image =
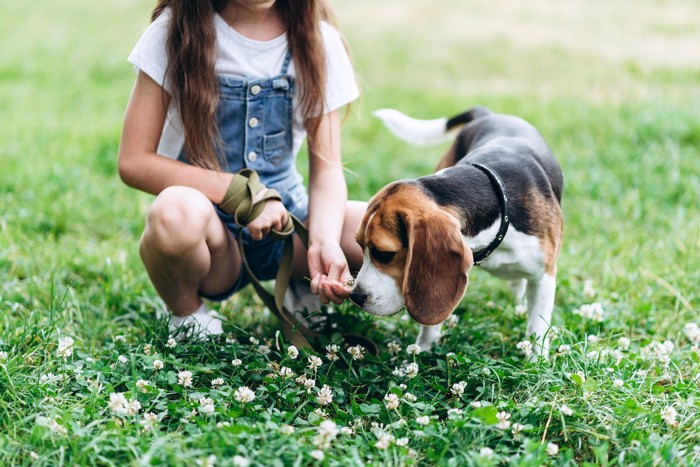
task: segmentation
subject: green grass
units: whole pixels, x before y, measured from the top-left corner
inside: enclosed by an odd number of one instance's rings
[[[460,324],[450,329],[432,354],[408,355],[405,348],[414,341],[418,326],[404,318],[375,319],[350,306],[341,306],[333,317],[340,327],[374,337],[381,354],[354,361],[344,349],[335,363],[321,353],[322,367],[309,370],[306,351],[293,360],[275,334],[276,323],[248,291],[223,304],[229,338],[167,347],[166,324],[154,318],[159,302],[138,258],[137,245],[150,197],[123,186],[115,171],[122,114],[135,75],[124,59],[147,23],[150,3],[131,1],[86,2],[8,1],[0,9],[0,356],[0,465],[81,465],[192,464],[215,457],[220,466],[245,460],[262,465],[544,465],[697,465],[700,461],[700,357],[683,327],[697,322],[700,277],[700,134],[699,4],[691,0],[640,3],[629,0],[602,2],[537,0],[520,4],[471,0],[426,1],[335,2],[340,22],[350,43],[363,93],[344,127],[343,149],[351,197],[365,200],[390,180],[428,174],[445,148],[414,148],[396,140],[370,116],[373,109],[392,106],[417,117],[436,118],[479,104],[527,118],[540,129],[562,164],[566,180],[563,208],[566,222],[554,323],[561,331],[552,348],[570,347],[547,362],[528,364],[516,344],[525,338],[525,319],[515,313],[506,285],[477,270],[472,273],[469,290],[456,313]],[[321,420],[326,417],[343,429],[316,460]],[[109,409],[112,392],[140,402],[138,414],[119,414]],[[603,322],[586,319],[573,312],[595,301],[605,310]],[[242,404],[234,395],[241,385],[255,390],[256,400]],[[72,356],[57,356],[59,338],[74,338]],[[333,390],[333,402],[321,407],[316,396],[324,384]],[[418,363],[418,374],[410,379],[395,370],[410,362]],[[310,393],[294,380],[302,373],[316,382]],[[661,411],[674,407],[678,425],[664,422]],[[178,371],[193,372],[192,386],[178,384]],[[510,414],[508,429],[498,428],[497,412]],[[384,433],[395,437],[387,449],[375,446]],[[653,342],[674,342],[669,358]],[[292,369],[295,378],[276,376],[278,365]],[[399,396],[399,408],[388,409],[385,395]],[[392,355],[386,344],[396,340],[403,350]],[[210,398],[215,410],[208,415],[200,399]],[[453,383],[466,382],[463,394],[452,394]],[[559,445],[558,454],[547,454],[547,443]],[[150,381],[145,393],[136,386],[137,380]],[[153,360],[164,361],[163,370],[153,370]],[[225,382],[215,390],[210,383],[218,377]]]

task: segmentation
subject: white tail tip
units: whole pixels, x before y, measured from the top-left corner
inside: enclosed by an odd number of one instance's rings
[[[394,109],[380,109],[373,112],[374,116],[382,120],[386,127],[399,138],[408,142],[418,145],[427,145],[436,144],[450,139],[451,137],[446,131],[447,118],[442,118],[430,120],[421,120],[410,117]]]

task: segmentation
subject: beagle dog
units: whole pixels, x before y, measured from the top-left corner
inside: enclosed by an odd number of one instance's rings
[[[401,138],[417,144],[432,143],[448,137],[455,130],[460,130],[453,144],[438,164],[436,173],[416,179],[396,181],[383,188],[371,199],[357,234],[357,240],[364,251],[364,261],[350,293],[350,300],[369,313],[380,316],[393,315],[404,308],[422,326],[416,343],[427,351],[440,336],[441,324],[459,304],[467,286],[469,269],[476,264],[495,276],[509,281],[519,304],[528,303],[527,336],[535,335],[535,353],[547,357],[548,347],[547,331],[550,326],[555,294],[557,261],[563,237],[563,218],[560,205],[563,187],[563,176],[559,165],[544,140],[535,128],[521,118],[494,113],[484,107],[476,107],[454,117],[431,120],[415,120],[395,110],[386,109],[374,112],[392,132]]]

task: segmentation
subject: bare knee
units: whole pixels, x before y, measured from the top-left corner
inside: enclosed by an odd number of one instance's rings
[[[148,211],[146,225],[141,241],[140,247],[142,256],[145,250],[155,250],[162,254],[169,256],[180,255],[189,251],[204,240],[206,224],[214,213],[212,203],[200,192],[192,188],[176,186],[167,188],[161,192],[152,204]]]

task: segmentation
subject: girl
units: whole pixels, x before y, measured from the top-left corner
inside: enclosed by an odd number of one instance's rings
[[[258,279],[272,279],[277,272],[283,243],[266,236],[271,229],[282,230],[290,211],[305,222],[309,230],[308,252],[296,237],[293,278],[311,277],[310,290],[324,303],[339,303],[350,294],[343,283],[362,263],[362,252],[353,237],[365,210],[365,203],[349,202],[341,164],[339,109],[359,96],[351,64],[326,0],[160,0],[153,12],[152,21],[128,58],[139,71],[126,111],[119,151],[119,175],[127,185],[157,195],[148,212],[146,226],[140,242],[140,255],[154,287],[172,313],[171,328],[192,322],[204,333],[221,334],[221,321],[210,313],[201,299],[222,300],[249,283],[234,239],[243,235],[250,264]],[[246,167],[257,171],[264,186],[278,191],[283,201],[269,200],[261,215],[242,228],[220,207],[233,175]],[[307,133],[309,152],[309,196],[305,190],[294,159]]]

